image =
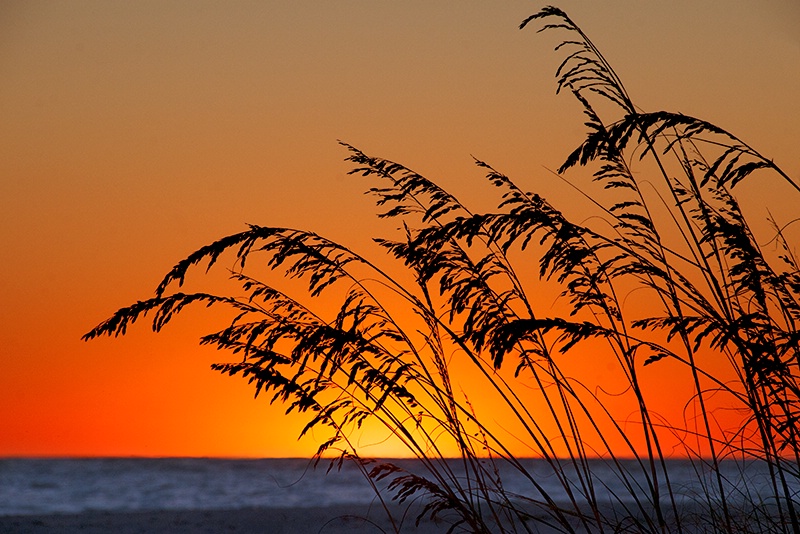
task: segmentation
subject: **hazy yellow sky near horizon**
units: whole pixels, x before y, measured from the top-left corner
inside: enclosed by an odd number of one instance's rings
[[[338,138],[371,153],[401,162],[435,179],[465,199],[480,202],[484,189],[471,155],[491,163],[530,189],[558,193],[543,166],[555,168],[579,141],[584,130],[580,109],[569,96],[555,96],[556,36],[517,30],[519,22],[545,4],[517,0],[502,2],[450,0],[389,2],[359,1],[315,2],[294,0],[255,2],[5,2],[0,5],[0,423],[0,455],[100,455],[305,456],[316,448],[311,439],[296,443],[299,421],[283,417],[281,408],[254,401],[246,383],[210,372],[208,363],[228,358],[196,346],[204,325],[198,315],[155,337],[146,324],[137,324],[125,338],[82,343],[80,336],[122,305],[148,297],[173,263],[214,238],[241,230],[248,223],[308,228],[371,253],[374,209],[363,180],[348,176]],[[655,1],[557,1],[597,44],[621,76],[635,102],[645,110],[667,109],[705,118],[733,132],[776,161],[790,175],[800,178],[800,4],[793,0]]]

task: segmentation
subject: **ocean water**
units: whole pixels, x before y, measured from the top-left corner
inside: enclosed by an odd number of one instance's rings
[[[0,459],[0,515],[75,513],[92,510],[113,511],[236,509],[250,507],[310,507],[347,504],[368,504],[375,500],[374,492],[360,471],[350,462],[325,474],[329,463],[323,460],[316,469],[306,459],[214,459],[180,458],[145,459],[138,458],[48,459],[16,459]],[[729,486],[742,500],[768,498],[771,480],[767,468],[763,464],[726,462],[722,470]],[[704,493],[701,480],[709,481],[709,473],[686,461],[669,461],[669,471],[673,488],[679,501],[697,501]],[[616,471],[602,461],[592,461],[592,471],[598,496],[611,502],[614,493],[623,501],[631,498]],[[540,460],[525,460],[525,467],[535,481],[558,501],[566,499],[566,493],[550,466]],[[523,496],[536,495],[531,481],[513,470],[503,468],[502,479],[506,491]],[[421,464],[412,460],[393,461],[411,472],[423,472]],[[449,461],[448,465],[457,475],[461,469],[458,461]],[[625,462],[624,467],[633,473],[638,469],[634,462]],[[633,480],[641,482],[643,478],[634,476]]]

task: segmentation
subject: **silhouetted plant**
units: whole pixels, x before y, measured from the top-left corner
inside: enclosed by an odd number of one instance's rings
[[[591,194],[589,183],[577,189],[598,209],[594,224],[577,221],[482,161],[475,162],[501,194],[496,212],[475,213],[432,181],[399,164],[371,156],[342,142],[355,173],[375,180],[374,195],[382,217],[402,220],[404,232],[399,239],[375,239],[417,282],[410,287],[368,259],[313,232],[258,225],[205,246],[177,264],[160,283],[153,298],[122,308],[84,337],[124,334],[129,324],[150,313],[157,332],[189,304],[228,307],[234,314],[230,324],[200,341],[240,356],[239,361],[212,365],[215,370],[247,379],[259,393],[310,417],[304,430],[328,428],[317,453],[355,461],[381,497],[386,491],[401,503],[424,497],[422,515],[451,518],[452,527],[474,532],[531,532],[543,524],[562,531],[666,532],[691,530],[683,499],[671,482],[664,442],[677,436],[703,487],[697,502],[702,530],[800,531],[797,510],[800,398],[800,270],[782,222],[772,219],[778,251],[774,258],[757,243],[733,191],[755,173],[771,173],[800,191],[796,183],[768,159],[729,132],[705,121],[673,112],[639,112],[611,66],[579,27],[560,9],[549,6],[521,23],[544,20],[543,30],[563,31],[567,36],[555,49],[565,55],[556,73],[558,91],[571,93],[586,113],[587,137],[558,170],[559,176],[576,167],[588,168],[600,190]],[[663,359],[683,365],[694,392],[685,402],[699,414],[698,418],[667,422],[651,407],[653,396],[641,382],[645,367],[663,365]],[[392,463],[362,459],[350,436],[368,420],[378,421],[418,459],[422,472],[409,472]],[[188,272],[235,253],[231,276],[241,296],[177,292]],[[576,375],[574,360],[590,357],[616,363],[635,414],[621,413],[590,376]],[[765,461],[772,477],[772,496],[764,502],[727,482],[722,461]],[[326,315],[268,283],[260,269],[305,281],[308,295],[339,302],[334,315]],[[523,441],[532,456],[545,461],[563,491],[556,496],[511,448],[508,439]],[[515,434],[509,434],[471,402],[469,396],[493,397]],[[712,404],[736,407],[743,415],[737,426],[717,428]],[[536,300],[539,286],[559,283],[565,312]],[[522,495],[504,488],[502,474],[510,467],[530,483]],[[483,382],[478,392],[461,392],[457,377],[467,370]],[[645,312],[624,305],[632,291],[647,291],[649,307]],[[599,465],[612,469],[620,486],[612,487],[595,475]],[[446,459],[455,448],[459,461]],[[538,276],[526,271],[537,264]]]

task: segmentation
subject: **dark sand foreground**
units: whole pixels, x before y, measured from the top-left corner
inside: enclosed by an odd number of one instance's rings
[[[382,507],[374,506],[344,506],[334,507],[219,510],[182,511],[124,512],[87,512],[76,514],[42,515],[38,516],[0,516],[0,533],[28,534],[67,533],[95,534],[106,533],[131,534],[135,533],[216,534],[222,533],[241,534],[376,534],[394,531]],[[417,514],[409,512],[401,526],[401,532],[411,534],[429,534],[446,532],[449,525],[426,520],[420,523],[419,528],[415,525]]]
[[[147,533],[204,534],[375,534],[394,533],[395,529],[380,506],[343,506],[307,508],[257,508],[225,510],[119,512],[87,512],[75,514],[0,516],[0,534],[96,534],[105,533],[124,534]],[[436,521],[426,518],[416,525],[419,508],[409,509],[393,505],[393,517],[398,518],[397,526],[402,534],[438,534],[447,532],[451,525],[447,520]],[[684,531],[693,534],[709,532],[708,523],[699,510],[694,510],[683,523]],[[534,520],[529,525],[532,531],[547,534],[561,532]],[[746,515],[737,515],[733,523],[744,528],[753,518]],[[775,531],[789,531],[788,525],[781,526],[774,515],[769,525]],[[579,533],[584,530],[577,521],[573,526]],[[619,525],[629,524],[627,532],[635,531],[625,519]],[[457,528],[453,532],[462,533],[465,529]]]

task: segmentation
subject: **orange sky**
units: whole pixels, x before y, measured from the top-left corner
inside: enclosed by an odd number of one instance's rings
[[[245,222],[312,229],[370,254],[374,211],[363,181],[348,176],[338,138],[421,171],[467,200],[480,200],[481,173],[473,166],[470,154],[489,162],[532,189],[559,194],[541,165],[554,168],[581,139],[583,118],[571,98],[555,96],[553,38],[515,27],[542,5],[526,1],[490,2],[443,0],[435,2],[301,1],[247,2],[4,2],[0,8],[0,376],[0,455],[95,455],[304,456],[316,449],[312,439],[296,443],[299,422],[253,398],[247,384],[209,371],[209,363],[227,358],[195,344],[203,329],[202,315],[192,315],[156,337],[143,323],[124,338],[82,342],[79,337],[119,307],[149,296],[174,262],[212,239],[243,229]],[[795,0],[739,0],[651,2],[628,1],[586,2],[557,2],[582,26],[616,68],[636,103],[646,110],[667,109],[701,117],[725,127],[770,156],[791,175],[800,177],[800,68],[800,8]]]

